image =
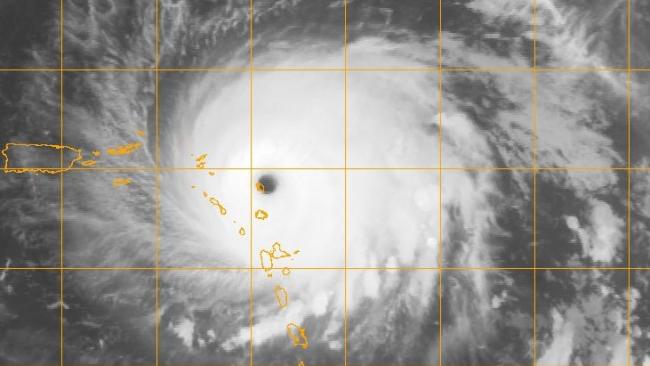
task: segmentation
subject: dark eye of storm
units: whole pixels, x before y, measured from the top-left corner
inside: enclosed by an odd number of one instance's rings
[[[257,191],[266,194],[271,194],[276,190],[277,186],[277,182],[276,178],[272,175],[268,174],[263,174],[265,175],[260,176],[257,181],[256,186]]]

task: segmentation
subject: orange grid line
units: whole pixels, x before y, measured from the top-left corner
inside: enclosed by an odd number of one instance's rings
[[[349,68],[348,29],[348,0],[343,0],[344,22],[343,21],[344,29],[343,37],[344,49],[344,94],[344,142],[343,146],[344,150],[344,297],[343,342],[343,357],[344,365],[348,366],[348,328],[349,324],[348,305],[348,72]]]
[[[533,171],[532,178],[532,219],[533,223],[532,242],[533,271],[532,308],[532,340],[531,344],[532,354],[532,365],[537,366],[537,268],[537,173],[538,169],[537,142],[537,112],[538,98],[537,91],[538,79],[537,74],[538,70],[537,63],[537,5],[536,0],[531,0],[531,18],[532,50],[531,98],[531,159]]]
[[[631,171],[627,169],[626,207],[627,268],[626,279],[627,283],[626,306],[626,364],[630,366],[632,361],[631,346],[631,271],[631,175]],[[627,20],[626,35],[626,65],[627,69],[626,78],[626,117],[627,167],[630,168],[631,164],[631,0],[626,0],[626,16]]]
[[[650,267],[536,267],[425,267],[286,267],[291,270],[302,271],[393,271],[453,272],[472,271],[486,272],[501,271],[505,272],[512,271],[536,272],[541,271],[600,271],[604,272],[617,271],[628,271],[641,272],[650,271]],[[165,271],[169,272],[180,271],[236,271],[264,271],[264,268],[258,267],[160,267],[51,267],[11,267],[2,269],[9,271],[72,271],[76,272],[91,271]]]
[[[249,339],[249,365],[254,366],[254,351],[253,340],[254,334],[253,330],[254,320],[254,283],[253,278],[254,274],[253,265],[253,172],[253,108],[254,66],[254,0],[249,0],[249,65],[248,69],[249,73],[249,168],[250,166],[249,175]]]
[[[439,366],[436,364],[348,364],[348,366]],[[247,364],[195,364],[165,364],[165,366],[247,366]],[[46,363],[42,364],[0,364],[0,366],[59,366],[59,364],[49,364]],[[102,364],[97,363],[93,364],[68,364],[65,366],[113,366],[116,364]],[[527,364],[500,364],[498,365],[482,365],[485,366],[531,366]],[[154,366],[154,364],[149,364],[144,363],[140,364],[120,364],[120,366]],[[310,366],[344,366],[341,364],[315,364]],[[286,364],[258,364],[255,366],[286,366]],[[626,365],[615,365],[609,364],[605,365],[591,364],[587,366],[628,366]],[[446,364],[445,366],[476,366],[474,365]],[[550,365],[546,364],[543,366],[568,366],[566,365]]]
[[[442,94],[442,84],[443,80],[442,73],[443,68],[442,45],[442,4],[443,0],[438,0],[438,52],[437,56],[438,60],[438,198],[439,204],[438,211],[438,257],[437,264],[439,268],[443,268],[443,251],[442,247],[443,243],[442,229],[443,195],[442,185],[443,181],[442,176],[443,159],[442,142],[442,121],[443,123],[442,112],[443,103]],[[442,366],[443,362],[442,357],[443,345],[442,343],[443,327],[442,323],[443,271],[438,269],[438,305],[439,309],[438,314],[438,366]]]
[[[436,364],[362,364],[348,364],[348,366],[439,366]],[[165,366],[248,366],[245,364],[220,364],[165,364]],[[59,366],[59,364],[0,364],[0,366]],[[114,366],[114,364],[68,364],[65,366]],[[527,364],[500,364],[498,365],[483,365],[486,366],[531,366]],[[130,365],[126,364],[120,364],[120,366],[154,366],[154,364],[144,364],[134,364]],[[344,366],[341,364],[315,364],[310,366]],[[258,364],[255,366],[286,366],[286,364]],[[630,366],[628,365],[614,365],[610,364],[602,365],[594,364],[596,365],[591,364],[587,366]],[[474,365],[447,364],[443,366],[476,366]],[[543,366],[568,366],[566,365],[550,365],[546,364]]]
[[[59,77],[59,81],[60,127],[60,145],[64,146],[64,76],[63,72],[64,62],[64,0],[59,0],[59,60],[60,64]],[[62,268],[59,271],[60,291],[59,308],[60,328],[59,332],[60,340],[60,349],[59,360],[60,366],[64,366],[64,276],[64,272]],[[64,174],[59,174],[60,184],[60,249],[60,267],[64,268]],[[60,156],[60,166],[62,170],[64,166],[64,153],[61,149]]]
[[[146,172],[154,172],[159,171],[163,173],[182,171],[246,171],[250,170],[257,171],[366,171],[422,171],[433,172],[446,171],[450,172],[457,171],[514,172],[518,171],[525,172],[582,172],[586,173],[605,172],[624,172],[628,171],[633,172],[650,172],[650,167],[532,167],[346,167],[252,167],[208,167],[204,168],[188,167],[160,167],[158,168],[154,167],[74,167],[69,169],[65,169],[48,167],[33,167],[25,168],[31,170],[46,169],[57,174],[62,172],[66,173],[84,171],[109,172],[125,171]],[[13,173],[17,168],[0,168],[6,174]],[[35,172],[30,173],[39,174]]]
[[[165,73],[184,72],[237,73],[248,73],[250,68],[244,67],[194,67],[176,68],[136,67],[114,68],[107,67],[87,68],[64,67],[62,68],[0,68],[0,72],[153,72],[161,72]],[[444,67],[440,68],[432,66],[419,68],[413,67],[349,67],[346,72],[421,72],[436,73],[440,72],[447,73],[527,73],[532,72],[532,67]],[[628,73],[646,73],[650,72],[650,68],[600,67],[537,67],[537,72],[544,73],[602,73],[609,72]],[[346,68],[325,68],[303,67],[282,68],[264,67],[254,67],[253,72],[345,72]]]
[[[161,229],[161,196],[160,143],[160,74],[159,70],[160,64],[160,0],[155,0],[154,12],[155,22],[155,122],[155,217],[156,232],[155,235],[155,246],[154,261],[156,265],[155,274],[155,330],[154,355],[155,365],[159,366],[160,362],[160,308],[161,304],[160,273]]]
[[[632,271],[650,271],[650,267],[616,267],[607,266],[597,267],[497,267],[467,267],[463,266],[453,267],[438,267],[436,266],[430,267],[349,267],[286,267],[291,270],[333,270],[337,271],[348,270],[368,270],[423,271],[532,271],[627,271],[628,268]],[[7,267],[1,269],[11,271],[15,270],[24,271],[250,271],[248,270],[261,271],[265,269],[261,267],[72,267],[69,266],[65,267]]]

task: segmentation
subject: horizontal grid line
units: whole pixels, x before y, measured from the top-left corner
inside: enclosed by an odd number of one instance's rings
[[[650,167],[535,167],[444,167],[440,168],[432,167],[350,167],[346,168],[340,167],[234,167],[206,167],[202,168],[190,167],[163,167],[159,168],[153,167],[77,167],[69,168],[39,167],[11,167],[7,168],[0,168],[6,174],[16,173],[17,174],[24,174],[28,173],[37,174],[48,174],[29,170],[46,170],[53,174],[64,173],[72,171],[149,171],[154,172],[158,171],[162,172],[179,171],[203,171],[207,172],[216,171],[298,171],[302,170],[311,171],[343,171],[347,170],[358,171],[426,171],[437,172],[441,170],[446,171],[556,171],[608,172],[611,171],[639,171],[643,172],[650,171]],[[27,170],[23,172],[17,173],[16,170]]]
[[[501,270],[524,271],[549,271],[593,270],[616,271],[625,271],[629,269],[637,271],[645,271],[650,270],[650,267],[546,267],[453,267],[448,267],[285,267],[291,270],[354,270],[362,270],[429,271],[497,271]],[[246,271],[250,270],[263,271],[267,271],[267,269],[260,267],[3,267],[0,271],[11,270],[31,271],[31,270],[54,271],[64,270],[65,271]]]
[[[249,366],[249,364],[238,364],[234,363],[226,364],[212,363],[208,364],[182,363],[161,363],[162,366]],[[400,363],[390,364],[379,364],[367,363],[357,364],[349,363],[348,366],[438,366],[438,364],[404,364]],[[23,364],[0,364],[0,366],[58,366],[58,363],[32,363],[34,364],[25,363]],[[88,363],[90,364],[70,363],[66,363],[66,366],[113,366],[116,364]],[[121,366],[154,366],[154,364],[142,363],[137,363],[133,364],[118,364]],[[487,364],[483,366],[530,366],[530,364],[503,364],[493,365]],[[286,366],[286,364],[272,363],[267,364],[263,363],[257,364],[256,362],[256,366]],[[587,364],[583,366],[625,366],[627,365],[605,364]],[[338,364],[333,363],[329,364],[311,364],[308,366],[343,366],[343,364]],[[556,364],[544,364],[540,366],[570,366],[573,364],[554,365]],[[477,366],[475,365],[443,364],[443,366]]]
[[[286,68],[258,67],[251,69],[244,67],[203,67],[175,68],[149,68],[145,67],[121,68],[100,67],[94,68],[80,68],[70,67],[68,68],[0,68],[0,72],[127,72],[160,72],[164,73],[183,72],[247,73],[254,72],[346,72],[346,68],[321,68],[299,67]],[[436,67],[364,67],[348,68],[347,72],[397,72],[456,73],[573,73],[615,72],[622,73],[627,73],[628,69],[624,68],[608,67],[520,67],[444,67],[440,69]],[[633,68],[628,71],[635,73],[645,73],[650,72],[650,68]]]

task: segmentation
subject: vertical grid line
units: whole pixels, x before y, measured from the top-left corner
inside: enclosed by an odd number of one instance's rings
[[[59,48],[60,46],[59,55],[59,80],[60,126],[60,166],[61,170],[59,174],[60,186],[60,229],[60,264],[59,277],[60,292],[59,307],[60,327],[59,331],[60,341],[60,365],[64,366],[64,273],[63,269],[64,265],[64,176],[63,172],[64,162],[64,96],[64,79],[64,75],[63,71],[64,67],[64,0],[60,0],[59,3]]]
[[[343,351],[344,361],[344,366],[348,366],[348,297],[348,208],[348,69],[349,65],[348,44],[348,0],[343,0],[344,8],[344,32],[343,36],[344,46],[344,145],[344,234],[344,329],[343,333],[344,341]]]
[[[438,251],[437,255],[438,275],[438,342],[438,365],[442,366],[442,357],[443,347],[442,340],[443,328],[442,319],[443,275],[442,266],[443,268],[443,252],[442,248],[443,244],[442,225],[443,200],[442,193],[442,164],[443,160],[442,149],[442,87],[443,83],[442,62],[442,4],[443,0],[438,0],[438,68],[437,72],[438,78],[438,199],[439,203],[438,230]]]
[[[160,139],[160,61],[160,0],[155,0],[154,10],[155,34],[155,124],[155,199],[156,203],[155,208],[155,214],[156,228],[154,249],[155,274],[155,337],[154,360],[156,366],[160,365],[160,269],[161,223],[161,200]]]
[[[254,274],[253,265],[253,182],[253,88],[254,66],[254,46],[253,42],[254,36],[253,30],[254,22],[254,0],[249,0],[249,92],[249,182],[249,365],[254,366],[254,360],[253,334],[254,314],[254,297],[253,278]]]
[[[626,280],[627,284],[626,309],[626,365],[631,365],[632,360],[631,347],[632,349],[631,338],[631,182],[632,174],[630,169],[631,165],[631,0],[626,0],[626,17],[627,21],[626,34],[626,126],[626,145],[627,149],[626,154],[627,167],[626,174],[627,181],[626,194],[626,231],[627,261]]]
[[[532,342],[531,347],[532,351],[531,360],[533,366],[537,366],[537,267],[537,177],[538,173],[537,138],[537,115],[538,97],[537,92],[538,86],[537,63],[537,4],[536,0],[531,0],[531,17],[532,53],[531,88],[531,140],[532,186],[532,259],[533,263],[532,310]]]

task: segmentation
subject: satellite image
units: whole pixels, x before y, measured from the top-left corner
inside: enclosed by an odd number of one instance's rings
[[[650,0],[0,0],[0,366],[67,365],[230,366],[619,366],[650,364]]]

